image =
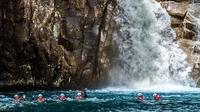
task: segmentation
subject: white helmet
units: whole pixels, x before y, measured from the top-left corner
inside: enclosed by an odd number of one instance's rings
[[[143,96],[143,94],[142,93],[138,93],[137,96]]]
[[[14,97],[18,97],[20,96],[16,94],[15,96],[14,94]]]
[[[61,96],[65,96],[62,92],[60,95]]]
[[[43,95],[41,94],[39,94],[38,97],[43,97]]]
[[[154,93],[153,96],[155,97],[157,94],[158,93]]]
[[[79,92],[76,94],[79,96],[83,95]]]

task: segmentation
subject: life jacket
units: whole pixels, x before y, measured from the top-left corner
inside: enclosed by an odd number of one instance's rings
[[[77,101],[78,100],[83,100],[84,98],[82,95],[81,96],[77,96],[75,97]]]
[[[15,102],[19,103],[21,100],[21,98],[19,97],[15,98],[14,97]]]
[[[44,102],[46,99],[42,97],[43,98],[38,97],[36,100],[39,102]]]
[[[14,100],[17,104],[18,103],[22,100],[23,100],[23,98],[17,95],[15,97],[14,95]]]
[[[67,100],[67,97],[63,96],[60,96],[59,99],[61,101]]]
[[[142,101],[144,100],[144,96],[137,96],[137,100]]]
[[[156,95],[155,97],[154,95],[154,100],[159,101],[160,101],[161,98],[160,95]]]

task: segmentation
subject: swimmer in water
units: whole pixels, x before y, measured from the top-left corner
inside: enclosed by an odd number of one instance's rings
[[[83,93],[80,91],[78,91],[77,95],[75,97],[76,100],[83,100],[84,98]]]
[[[138,93],[136,97],[137,100],[142,102],[143,100],[144,102],[144,95],[142,93]]]
[[[153,95],[155,101],[160,101],[161,100],[161,96],[159,94],[155,93]]]
[[[42,94],[39,94],[36,100],[38,102],[42,102],[46,101],[46,97],[45,99]]]
[[[61,101],[63,101],[67,100],[67,96],[66,98],[65,94],[61,93],[63,94],[60,94],[59,99]]]
[[[83,90],[82,91],[83,97],[86,98],[87,98],[87,94],[85,89]]]
[[[19,95],[15,94],[14,97],[14,101],[17,103],[21,102],[22,99]]]

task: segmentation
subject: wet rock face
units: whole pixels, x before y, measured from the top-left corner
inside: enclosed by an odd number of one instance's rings
[[[156,0],[159,1],[162,7],[166,9],[166,10],[169,14],[171,17],[171,25],[174,29],[176,31],[177,39],[182,38],[184,34],[183,33],[183,22],[189,6],[190,0]],[[187,38],[189,37],[185,37],[183,38]]]
[[[174,29],[175,30],[177,35],[177,39],[182,39],[197,40],[198,31],[197,24],[200,13],[199,15],[199,9],[200,5],[198,0],[158,0],[156,1],[160,2],[161,6],[166,9],[169,14],[171,17],[171,24]]]
[[[177,40],[178,42],[186,53],[187,53],[189,62],[192,64],[193,64],[194,68],[192,73],[191,75],[197,82],[197,86],[199,86],[200,84],[200,69],[199,65],[200,61],[200,45],[199,41],[200,37],[200,1],[198,0],[157,0],[167,11],[171,17],[171,25],[174,29],[177,35]]]
[[[21,88],[37,88],[41,89],[56,88],[77,88],[97,86],[96,84],[100,81],[106,78],[106,73],[110,66],[110,58],[109,51],[111,47],[112,34],[115,24],[113,21],[113,16],[115,13],[116,0],[16,0],[2,0],[0,4],[0,24],[1,28],[0,39],[0,88],[6,88],[10,87]]]

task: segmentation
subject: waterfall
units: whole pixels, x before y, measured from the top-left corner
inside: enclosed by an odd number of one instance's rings
[[[119,30],[115,34],[113,42],[117,44],[118,48],[118,56],[113,59],[113,67],[110,72],[111,82],[112,86],[125,86],[131,88],[140,88],[153,86],[160,85],[168,85],[195,86],[194,81],[188,76],[192,69],[191,65],[187,63],[186,59],[187,57],[185,53],[181,49],[178,45],[175,40],[176,36],[170,25],[170,18],[166,11],[160,6],[160,4],[152,0],[118,0],[118,13],[116,17],[116,20],[119,25]]]

